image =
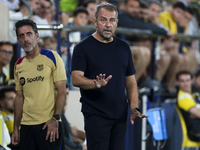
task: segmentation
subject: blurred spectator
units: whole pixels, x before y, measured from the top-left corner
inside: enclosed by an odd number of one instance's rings
[[[148,14],[149,16],[148,5],[145,1],[139,1],[139,5],[140,5],[139,9],[138,18],[140,18],[144,20],[145,22],[148,21],[148,16],[149,18]]]
[[[0,0],[2,2],[9,6],[10,10],[14,10],[12,11],[17,10],[19,9],[19,0]]]
[[[86,26],[88,22],[88,15],[89,15],[87,10],[85,10],[87,9],[83,7],[79,7],[75,9],[73,13],[73,23],[69,23],[68,25],[81,26]],[[77,31],[75,32],[70,32],[69,36],[69,40],[71,44],[70,51],[71,55],[73,52],[74,47],[79,41],[80,43],[80,40],[88,36],[89,32],[85,31],[80,31],[82,32]]]
[[[190,140],[195,141],[200,141],[200,127],[199,129],[200,121],[200,103],[197,96],[192,93],[192,87],[191,89],[192,83],[192,76],[190,72],[186,71],[181,71],[176,74],[176,82],[179,88],[177,99],[177,105],[181,112],[185,121],[187,129],[187,133]]]
[[[52,4],[51,0],[40,0],[40,7],[39,14],[38,14],[40,18],[45,19],[46,19],[47,14],[49,13],[53,4]]]
[[[51,5],[53,6],[50,8],[50,10],[47,14],[46,18],[48,23],[51,24],[57,24],[57,21],[55,19],[56,14],[56,10],[55,5]]]
[[[97,5],[95,0],[84,0],[82,4],[82,6],[86,8],[89,14],[88,19],[89,22],[87,23],[90,25],[94,25],[95,12]]]
[[[167,41],[170,41],[174,38],[170,37],[166,37],[168,38],[163,38],[163,40],[156,44],[156,78],[158,81],[162,81],[164,77],[165,76],[169,76],[174,73],[175,73],[176,70],[179,63],[177,63],[177,59],[175,55],[172,56],[168,53],[167,48],[169,42]],[[164,28],[164,26],[160,23],[161,22],[157,19],[161,12],[162,6],[160,2],[156,0],[152,0],[150,1],[149,2],[149,6],[148,11],[149,9],[148,16],[148,21],[154,24],[160,26],[158,27]],[[173,73],[169,72],[170,71],[174,72]],[[168,72],[166,75],[167,70]],[[174,75],[175,77],[175,74]],[[168,80],[168,77],[167,78]]]
[[[125,0],[125,11],[121,11],[121,13],[119,13],[119,19],[118,26],[120,27],[124,27],[137,29],[141,29],[148,30],[152,31],[152,33],[163,35],[167,35],[167,31],[161,28],[156,25],[152,24],[153,23],[144,22],[144,20],[138,19],[139,7],[139,2],[136,0]]]
[[[148,19],[150,22],[155,24],[161,27],[160,24],[161,23],[157,20],[159,19],[157,19],[161,12],[162,7],[160,2],[157,0],[151,0],[149,3]]]
[[[69,92],[69,88],[70,87],[66,86],[66,100],[64,108],[64,110],[61,117],[62,117],[63,136],[64,140],[64,144],[67,149],[68,150],[87,150],[87,146],[84,143],[86,137],[85,132],[79,130],[75,127],[70,125],[70,124],[65,116],[65,114],[64,114],[66,110],[67,101]]]
[[[197,49],[195,47],[191,47],[191,43],[186,45],[182,40],[181,42],[178,40],[174,41],[173,38],[167,38],[169,39],[165,39],[163,43],[163,47],[166,51],[166,52],[170,54],[171,60],[167,73],[166,78],[167,88],[166,86],[167,91],[172,92],[174,92],[175,88],[175,76],[178,71],[183,70],[187,70],[191,72],[192,74],[198,65],[196,54]],[[176,2],[173,6],[173,8],[169,11],[165,11],[161,13],[158,19],[164,25],[166,29],[170,31],[174,34],[181,33],[187,33],[187,29],[192,16],[191,15],[188,11],[186,13],[186,8],[184,4],[181,2]]]
[[[10,86],[0,89],[0,106],[2,115],[5,122],[9,131],[10,136],[13,132],[14,126],[14,102],[16,95],[15,87],[11,87]]]
[[[4,139],[2,141],[2,145],[0,145],[0,149],[4,150],[5,147],[5,150],[12,150],[8,147],[7,147],[11,142],[11,140],[8,129],[5,123],[3,118],[1,116],[0,118],[2,121],[2,126],[4,130],[1,132],[0,131],[0,136],[4,137]],[[2,114],[1,113],[1,109],[0,112],[0,117]]]
[[[88,15],[89,15],[87,10],[83,7],[79,7],[75,9],[73,13],[73,25],[78,26],[86,26],[88,22]]]
[[[19,20],[25,18],[29,15],[30,11],[27,5],[22,1],[20,3],[20,10],[19,12],[15,12],[11,11],[9,13],[10,20],[14,20],[15,21],[10,21],[9,24],[9,40],[12,44],[16,44],[17,42],[16,34],[14,28],[14,27],[16,20]],[[27,2],[32,8],[33,13],[30,18],[32,20],[33,15],[37,15],[38,14],[40,9],[39,0],[27,0]]]
[[[151,47],[152,43],[149,39],[145,39],[137,36],[126,36],[126,40],[131,41],[129,42],[134,42],[132,47],[131,48],[131,52],[132,50],[134,64],[137,72],[136,77],[136,81],[143,80],[137,83],[141,87],[146,86],[151,87],[158,84],[156,82],[147,77],[147,67],[148,67],[150,63],[151,53]],[[139,2],[136,0],[126,0],[125,3],[125,11],[121,11],[119,14],[119,24],[118,22],[119,27],[123,27],[139,29],[143,29],[150,30],[154,33],[160,34],[162,35],[166,35],[168,34],[166,30],[157,26],[157,25],[147,22],[140,18],[138,18],[140,9],[139,6]]]
[[[40,9],[38,15],[34,15],[33,17],[33,21],[37,24],[48,25],[49,23],[46,18],[48,16],[48,12],[49,13],[52,6],[52,4],[51,0],[40,0]],[[48,37],[52,38],[53,36],[53,32],[50,30],[39,30],[40,40],[39,42],[43,42],[42,41],[41,39],[47,37]]]
[[[138,17],[139,11],[139,6],[140,8],[139,3],[137,0],[125,0],[124,4],[125,2],[125,11],[130,17],[135,18],[133,17]]]
[[[160,43],[157,43],[156,48],[156,79],[159,81],[161,81],[163,78],[169,66],[171,61],[171,57],[165,49],[165,45]],[[156,0],[150,0],[148,4],[149,6],[148,11],[148,21],[162,28],[164,28],[164,27],[157,19],[161,12],[162,6],[160,2]],[[165,39],[164,37],[163,39]]]
[[[120,1],[116,3],[118,4],[116,6],[118,10],[119,11],[123,10],[124,12],[125,8],[124,1]]]
[[[196,20],[195,13],[191,7],[187,7],[185,13],[185,18],[187,22],[187,29],[185,31],[186,34],[191,35],[198,35],[198,27],[199,29],[198,24]]]
[[[166,11],[162,12],[158,18],[160,22],[164,25],[166,29],[170,31],[174,34],[177,34],[178,32],[178,28],[177,23],[181,22],[181,21],[184,17],[184,12],[186,9],[185,5],[181,2],[176,2],[173,6],[173,7],[170,12],[168,11]]]
[[[1,41],[0,44],[0,87],[6,85],[8,85],[9,77],[9,75],[7,69],[4,67],[8,64],[9,64],[12,58],[13,54],[13,48],[11,43],[9,42],[5,42]]]
[[[180,20],[178,25],[179,29],[179,33],[189,34],[188,33],[190,29],[189,26],[189,24],[194,14],[192,10],[191,10],[188,6],[184,12],[183,16],[184,17]],[[192,28],[191,30],[193,30]],[[190,32],[191,34],[191,31]]]
[[[192,92],[196,92],[200,93],[200,68],[198,68],[195,72],[193,76],[192,88]]]

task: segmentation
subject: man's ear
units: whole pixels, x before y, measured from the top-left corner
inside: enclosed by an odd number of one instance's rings
[[[96,19],[92,19],[94,20],[94,24],[97,29],[97,20]]]
[[[36,39],[39,40],[39,33],[37,31],[36,35]]]

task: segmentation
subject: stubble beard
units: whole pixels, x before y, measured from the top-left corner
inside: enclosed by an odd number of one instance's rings
[[[99,35],[105,40],[108,41],[112,38],[113,34],[112,32],[110,35],[107,35],[103,33],[105,31],[100,32],[102,31],[99,31]]]
[[[36,42],[35,41],[32,47],[32,44],[30,48],[24,48],[24,51],[27,52],[28,52],[32,51],[35,46],[36,46]]]

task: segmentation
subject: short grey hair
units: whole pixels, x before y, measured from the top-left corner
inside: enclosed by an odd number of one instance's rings
[[[98,17],[98,13],[102,7],[103,8],[104,8],[110,11],[115,11],[117,15],[117,19],[118,17],[118,13],[117,8],[113,5],[109,3],[103,3],[99,5],[98,5],[95,12],[95,19],[99,18]]]

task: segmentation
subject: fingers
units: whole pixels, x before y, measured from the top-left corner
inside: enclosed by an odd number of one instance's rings
[[[99,77],[97,74],[96,79],[97,81],[102,80],[106,79],[104,80],[109,81],[112,77],[112,75],[110,75],[105,79],[106,74],[99,74]]]
[[[18,145],[19,143],[19,135],[18,131],[14,130],[13,135],[12,133],[11,141],[13,145]]]
[[[98,80],[102,80],[105,79],[105,74],[102,75],[101,73],[98,77],[97,75],[96,78],[97,82]]]
[[[55,141],[55,132],[51,132],[50,142]]]
[[[59,133],[57,128],[57,131],[55,132],[55,136],[58,140],[59,138]]]
[[[133,119],[132,121],[131,119],[130,121],[133,126],[134,122]]]
[[[112,77],[112,75],[109,75],[105,80],[108,82]]]
[[[47,124],[45,124],[42,129],[43,131],[47,126]]]
[[[46,140],[48,140],[49,137],[50,142],[55,141],[55,132],[53,131],[49,132],[51,131],[48,131],[46,136]]]
[[[138,117],[143,118],[148,118],[150,116],[148,115],[139,114],[141,115]]]
[[[53,142],[57,139],[59,139],[59,135],[58,130],[57,128],[56,131],[47,132],[46,140],[48,140],[48,136],[50,139],[49,138],[50,142]]]
[[[50,131],[47,131],[46,138],[47,141],[50,133]]]
[[[47,129],[46,140],[48,140],[49,138],[50,142],[54,142],[56,139],[57,138],[58,139],[59,138],[58,127],[58,123],[56,122],[51,122],[54,123],[56,123],[56,125],[54,124],[54,128],[51,124],[51,123],[47,124]]]
[[[14,136],[13,135],[11,141],[12,139],[12,144],[14,145],[18,145],[18,138]]]

